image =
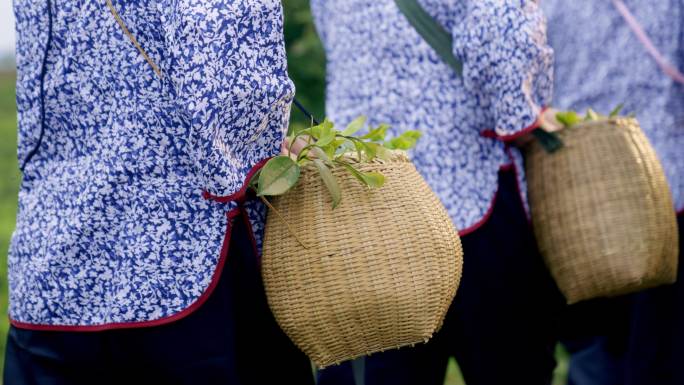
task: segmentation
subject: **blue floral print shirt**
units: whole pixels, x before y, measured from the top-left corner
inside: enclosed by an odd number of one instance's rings
[[[471,231],[485,220],[498,187],[498,169],[514,160],[520,166],[520,156],[514,148],[508,151],[503,139],[511,139],[533,127],[542,107],[549,103],[552,91],[552,51],[546,44],[544,17],[534,1],[504,0],[420,0],[423,6],[453,36],[453,53],[464,62],[463,77],[457,76],[411,26],[392,0],[311,0],[319,33],[327,52],[327,114],[337,123],[347,122],[360,114],[368,114],[372,124],[390,123],[395,134],[410,129],[419,129],[425,134],[411,156],[417,167],[441,199],[462,234]]]
[[[161,70],[160,78],[137,50],[114,19],[105,1],[41,0],[16,0],[14,4],[17,26],[17,96],[19,120],[18,158],[24,165],[16,228],[11,242],[9,260],[10,314],[13,324],[22,327],[97,329],[166,323],[200,303],[216,278],[216,273],[225,256],[225,240],[234,214],[247,211],[253,223],[256,243],[263,228],[263,207],[253,203],[243,203],[243,183],[250,169],[264,159],[277,154],[285,131],[294,87],[287,74],[280,0],[112,0],[131,33]],[[232,198],[216,201],[205,197],[234,194]]]
[[[677,210],[684,211],[684,85],[676,82],[663,71],[648,53],[611,1],[576,0],[572,1],[543,0],[543,7],[549,18],[549,41],[556,51],[556,90],[553,104],[559,108],[583,110],[593,108],[600,112],[606,113],[620,103],[624,103],[624,113],[634,113],[659,156],[671,187]],[[684,0],[645,1],[623,0],[625,5],[641,25],[656,47],[669,63],[684,73]]]

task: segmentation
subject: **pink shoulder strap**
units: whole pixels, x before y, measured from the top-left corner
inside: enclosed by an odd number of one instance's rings
[[[663,56],[655,46],[652,41],[646,33],[644,29],[627,7],[622,0],[611,0],[618,11],[623,17],[636,36],[663,71],[666,74],[677,82],[684,84],[684,75]]]

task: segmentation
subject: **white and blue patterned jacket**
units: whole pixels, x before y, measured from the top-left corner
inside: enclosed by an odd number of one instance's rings
[[[90,330],[159,324],[176,319],[200,305],[216,282],[216,274],[225,259],[228,229],[243,195],[242,185],[250,169],[262,160],[278,153],[286,125],[294,89],[287,74],[282,32],[282,8],[279,0],[116,0],[112,1],[133,35],[161,70],[161,79],[126,37],[103,0],[14,0],[17,34],[19,135],[18,154],[24,173],[19,198],[19,210],[9,256],[10,316],[15,326],[56,330]],[[262,208],[248,205],[257,238],[263,226]],[[206,199],[209,195],[235,195],[221,201]]]
[[[671,187],[676,207],[681,213],[684,208],[684,85],[677,83],[662,70],[640,42],[611,1],[579,0],[568,1],[558,0],[543,0],[542,5],[549,18],[549,41],[556,51],[556,90],[554,98],[554,106],[583,110],[590,107],[606,113],[620,103],[624,103],[624,112],[635,113],[643,129],[655,148],[663,165]],[[631,12],[666,60],[680,71],[684,71],[684,0],[661,0],[657,1],[623,0],[625,5]]]
[[[327,113],[336,122],[343,123],[361,114],[368,114],[372,123],[390,123],[395,133],[415,128],[425,133],[411,156],[416,165],[446,206],[456,226],[465,234],[473,230],[487,218],[498,187],[498,169],[511,163],[511,155],[520,163],[519,154],[514,150],[508,151],[503,139],[511,139],[533,128],[542,107],[549,103],[552,91],[552,50],[546,45],[545,22],[536,2],[523,0],[420,0],[421,4],[453,35],[453,53],[464,62],[463,78],[459,77],[439,57],[413,28],[392,0],[311,0],[318,30],[327,52],[328,66]]]

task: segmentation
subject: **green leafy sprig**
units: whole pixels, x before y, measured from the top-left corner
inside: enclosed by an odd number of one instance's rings
[[[599,114],[592,109],[588,109],[584,117],[582,117],[575,111],[564,111],[556,113],[556,119],[566,128],[571,127],[582,122],[603,120],[618,117],[624,105],[620,104],[610,112],[609,116],[606,116]],[[533,134],[540,144],[548,153],[552,153],[560,149],[564,144],[556,132],[548,132],[542,129],[535,129]]]
[[[602,115],[590,108],[586,112],[584,117],[580,116],[576,111],[566,111],[556,113],[556,118],[564,127],[568,128],[583,122],[604,120],[619,117],[623,108],[623,104],[619,104],[607,115]]]
[[[407,131],[395,138],[387,139],[388,125],[384,124],[369,129],[367,133],[361,136],[355,136],[366,124],[366,117],[362,116],[349,123],[343,130],[337,130],[332,122],[327,119],[320,124],[305,128],[296,129],[288,136],[289,154],[277,156],[269,160],[259,172],[250,180],[250,185],[260,197],[283,195],[295,186],[299,179],[302,167],[308,164],[313,164],[318,172],[332,199],[332,209],[337,208],[342,198],[342,193],[332,170],[338,167],[342,167],[369,189],[382,187],[386,178],[379,172],[363,172],[357,168],[357,164],[373,161],[377,159],[389,159],[391,150],[407,150],[413,148],[422,134],[418,131]],[[299,140],[304,140],[306,144],[297,155],[292,153],[292,146]]]

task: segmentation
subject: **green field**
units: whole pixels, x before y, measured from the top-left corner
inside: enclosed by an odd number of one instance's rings
[[[14,96],[14,86],[15,78],[14,74],[0,74],[0,374],[4,363],[5,337],[8,328],[7,307],[7,287],[6,260],[10,237],[15,223],[16,204],[19,179],[19,175],[16,157],[16,116]]]
[[[19,175],[16,157],[16,116],[14,96],[15,74],[0,73],[0,374],[4,363],[5,337],[8,328],[7,315],[7,295],[6,262],[9,240],[14,226]],[[285,3],[286,13],[285,29],[291,75],[297,86],[297,98],[318,116],[323,116],[324,106],[324,53],[311,24],[307,0],[290,0]],[[559,349],[558,352],[559,364],[554,385],[564,385],[567,369],[567,355]],[[456,363],[452,360],[447,371],[445,385],[463,385]],[[301,113],[294,111],[293,116],[293,124],[306,124],[307,120]],[[269,356],[265,351],[264,360]],[[514,378],[510,382],[515,382]]]

